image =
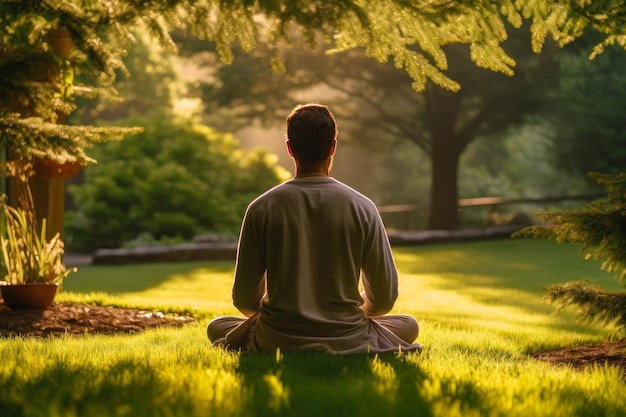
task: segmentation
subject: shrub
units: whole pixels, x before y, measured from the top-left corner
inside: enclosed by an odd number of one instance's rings
[[[188,239],[197,234],[207,232],[236,233],[247,204],[256,196],[284,179],[284,172],[276,164],[277,158],[262,150],[244,151],[232,135],[217,132],[206,126],[186,120],[161,117],[145,121],[129,120],[132,124],[145,126],[145,132],[120,142],[105,143],[94,149],[94,157],[99,163],[86,167],[84,184],[71,186],[70,191],[74,196],[78,210],[68,213],[66,229],[66,243],[76,249],[92,249],[104,247],[117,247],[144,234],[148,234],[158,240]]]
[[[602,260],[601,268],[616,275],[617,280],[626,286],[626,173],[613,175],[593,173],[589,175],[599,184],[607,188],[608,194],[606,198],[587,205],[583,210],[569,211],[555,211],[543,213],[539,216],[549,225],[543,226],[533,226],[522,230],[514,236],[528,236],[549,238],[561,243],[574,243],[581,246],[581,256],[585,259]],[[596,286],[578,282],[571,282],[564,284],[547,287],[546,301],[557,304],[557,311],[568,306],[578,306],[582,320],[588,322],[594,320],[607,325],[614,324],[622,330],[626,330],[626,292],[608,292]]]

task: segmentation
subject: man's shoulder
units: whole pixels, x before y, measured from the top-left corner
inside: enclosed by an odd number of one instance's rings
[[[259,196],[250,203],[250,207],[262,207],[273,204],[273,202],[290,200],[300,194],[308,194],[306,193],[318,194],[322,189],[328,195],[333,195],[332,199],[336,204],[340,201],[347,201],[357,205],[370,207],[375,209],[376,206],[370,198],[346,184],[332,177],[303,180],[293,179],[280,184],[268,190]]]
[[[376,206],[373,202],[369,197],[346,184],[340,181],[333,179],[335,183],[335,186],[338,192],[342,193],[349,197],[353,201],[362,203],[369,206]]]
[[[288,181],[277,185],[264,192],[258,196],[250,202],[250,206],[256,205],[260,204],[265,201],[272,200],[275,194],[279,194],[283,191],[285,186],[288,182]]]
[[[332,179],[338,188],[343,190],[347,193],[354,195],[359,198],[362,198],[366,200],[370,200],[367,196],[348,185],[347,184],[333,178]]]

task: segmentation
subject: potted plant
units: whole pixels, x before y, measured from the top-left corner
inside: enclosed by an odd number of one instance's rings
[[[0,201],[0,248],[2,252],[1,261],[4,271],[4,281],[0,289],[5,304],[13,309],[45,309],[51,305],[62,281],[77,268],[67,268],[63,262],[64,246],[58,233],[50,239],[46,239],[46,221],[44,217],[39,227],[35,214],[33,201],[27,177],[21,177],[27,180],[21,182],[20,204],[17,208],[8,204],[4,195]]]

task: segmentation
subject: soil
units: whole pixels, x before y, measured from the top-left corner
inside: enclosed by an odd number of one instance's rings
[[[50,307],[44,310],[11,310],[0,300],[0,338],[13,337],[33,337],[44,338],[53,336],[95,334],[111,335],[116,334],[131,334],[140,332],[146,329],[166,326],[173,327],[181,327],[186,324],[196,322],[195,318],[187,316],[166,314],[156,311],[148,311],[139,309],[107,307],[74,303],[55,303]]]
[[[33,337],[42,338],[67,335],[102,334],[106,335],[138,333],[146,329],[168,326],[173,327],[181,327],[187,324],[196,322],[195,318],[189,316],[165,314],[155,311],[148,311],[139,309],[98,306],[75,303],[55,303],[46,310],[11,310],[0,301],[0,338],[13,337]],[[570,366],[577,369],[582,369],[592,366],[616,366],[626,375],[626,339],[620,341],[581,346],[541,353],[535,356],[537,359],[545,361],[557,366]]]
[[[601,367],[610,366],[619,368],[624,376],[626,376],[626,338],[620,341],[591,345],[587,345],[541,353],[535,356],[538,359],[546,361],[556,365],[566,365],[578,369],[582,369],[595,366]]]

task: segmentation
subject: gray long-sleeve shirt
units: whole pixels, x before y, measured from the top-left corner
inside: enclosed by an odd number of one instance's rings
[[[258,349],[271,348],[277,346],[299,348],[314,346],[329,350],[363,350],[372,345],[373,332],[368,318],[383,315],[392,309],[398,293],[398,275],[385,229],[375,206],[371,200],[337,180],[323,175],[293,179],[270,190],[253,201],[248,207],[241,230],[233,291],[234,305],[246,316],[261,314],[256,331],[256,342]]]

